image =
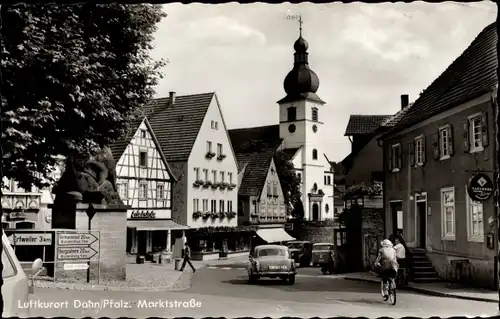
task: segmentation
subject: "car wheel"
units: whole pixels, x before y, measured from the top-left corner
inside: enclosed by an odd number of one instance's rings
[[[292,285],[295,283],[295,275],[291,275],[290,277],[289,275],[288,282],[291,286]]]

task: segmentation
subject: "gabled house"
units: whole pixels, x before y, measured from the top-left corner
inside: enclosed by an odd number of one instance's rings
[[[494,23],[485,28],[470,45],[420,96],[399,119],[394,119],[389,128],[378,137],[383,143],[386,173],[384,182],[386,234],[402,234],[413,255],[430,262],[423,271],[416,269],[415,280],[433,280],[434,268],[441,278],[448,280],[465,280],[469,283],[489,287],[497,280],[494,271],[494,223],[495,217],[492,180],[497,160],[494,139],[494,117],[496,105],[497,74],[497,40],[496,27]]]
[[[147,117],[131,124],[129,129],[130,133],[113,143],[110,147],[113,157],[116,162],[116,170],[117,178],[116,183],[117,191],[124,204],[128,206],[127,213],[127,238],[126,251],[130,254],[145,255],[154,250],[166,249],[171,251],[171,241],[172,231],[179,231],[187,229],[187,225],[182,225],[172,220],[172,199],[173,189],[176,179],[169,166],[155,133],[152,128]]]
[[[232,148],[219,102],[215,93],[209,93],[179,96],[172,91],[168,98],[155,99],[148,106],[149,118],[165,156],[177,180],[173,188],[173,197],[172,216],[178,222],[189,226],[190,230],[185,234],[190,243],[195,259],[219,258],[219,251],[224,250],[233,253],[243,249],[244,245],[239,243],[239,238],[234,229],[237,225],[237,183],[238,173],[237,162]],[[177,242],[181,248],[186,238]]]

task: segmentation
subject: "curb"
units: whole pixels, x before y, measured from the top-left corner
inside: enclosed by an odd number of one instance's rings
[[[493,303],[498,303],[498,299],[486,298],[467,296],[455,295],[455,294],[439,292],[427,289],[419,288],[412,286],[407,286],[401,289],[410,290],[421,293],[426,295],[451,298],[467,300],[477,301]],[[366,278],[344,277],[345,280],[358,281],[368,282],[375,283],[380,283],[380,281],[378,280]]]
[[[183,273],[174,281],[170,285],[164,286],[149,287],[147,286],[125,287],[115,286],[111,285],[93,284],[78,283],[56,282],[50,282],[35,280],[35,288],[45,288],[66,289],[70,290],[93,291],[112,291],[135,292],[158,292],[177,291],[181,291],[189,288],[191,284],[190,283],[192,277],[187,280],[184,279],[191,273]]]

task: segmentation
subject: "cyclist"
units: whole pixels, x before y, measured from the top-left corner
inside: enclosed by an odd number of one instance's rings
[[[398,269],[398,265],[396,257],[396,252],[391,241],[385,238],[381,243],[381,247],[379,253],[375,262],[375,266],[380,269],[380,274],[382,278],[383,282],[384,300],[387,301],[389,296],[388,295],[388,286],[389,280],[396,278]]]

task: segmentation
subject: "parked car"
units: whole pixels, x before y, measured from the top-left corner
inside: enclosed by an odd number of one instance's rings
[[[287,247],[282,245],[261,245],[254,248],[253,252],[250,256],[250,260],[248,270],[249,282],[253,283],[257,280],[263,277],[274,278],[279,278],[285,281],[288,280],[288,283],[292,285],[295,283],[296,272],[295,263],[290,257],[289,252]]]
[[[336,262],[335,257],[335,245],[332,243],[317,243],[313,245],[312,254],[312,261],[314,267],[321,266],[321,272],[324,274],[334,274]],[[334,254],[333,255],[333,260],[330,251],[333,250]]]
[[[308,241],[291,241],[286,244],[290,252],[292,260],[296,261],[294,262],[302,267],[306,267],[310,265],[312,257],[312,248],[313,244]]]
[[[3,266],[2,275],[3,280],[2,293],[4,305],[3,313],[1,317],[29,317],[29,308],[24,306],[28,304],[29,300],[29,294],[33,292],[33,288],[29,287],[29,280],[13,250],[9,241],[9,240],[2,229],[2,244],[3,248],[1,257]],[[40,258],[34,261],[32,268],[35,272],[42,268],[42,262]]]

